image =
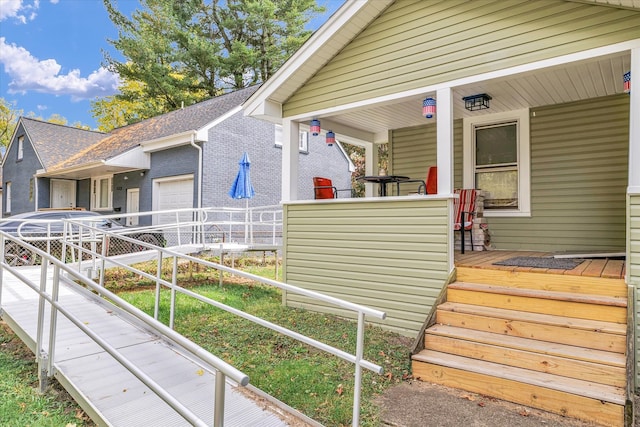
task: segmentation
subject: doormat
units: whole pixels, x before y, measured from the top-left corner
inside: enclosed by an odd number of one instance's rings
[[[569,259],[561,259],[545,257],[514,257],[505,260],[493,263],[493,265],[529,267],[553,269],[560,269],[569,270],[574,268],[583,262],[583,260]]]

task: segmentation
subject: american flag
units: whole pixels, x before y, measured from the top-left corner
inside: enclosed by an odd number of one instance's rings
[[[433,98],[426,98],[423,102],[423,115],[427,118],[432,118],[436,111],[436,100]]]
[[[629,71],[625,73],[623,77],[623,89],[625,93],[630,93],[631,87],[631,72]]]

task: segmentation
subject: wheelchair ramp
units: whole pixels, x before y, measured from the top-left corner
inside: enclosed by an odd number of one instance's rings
[[[113,426],[185,426],[190,424],[117,361],[62,315],[58,314],[54,360],[55,376],[97,424]],[[73,289],[67,285],[61,285],[59,301],[93,331],[119,351],[196,415],[212,426],[214,417],[215,373],[204,362],[189,357],[177,346],[137,324],[112,306],[87,292]],[[226,380],[224,426],[261,427],[317,424],[283,405],[268,401],[257,390],[258,398],[251,392],[251,388],[241,388]],[[2,287],[2,317],[14,331],[35,353],[38,304],[36,293],[10,274],[5,272]],[[41,272],[39,267],[21,267],[21,272],[38,284]],[[47,309],[44,331],[48,330],[50,315]],[[48,349],[48,340],[44,339],[42,348]]]

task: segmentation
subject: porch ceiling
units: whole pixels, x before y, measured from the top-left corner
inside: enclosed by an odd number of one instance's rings
[[[525,73],[456,87],[453,91],[454,111],[454,118],[459,118],[557,104],[622,93],[622,75],[630,69],[630,57],[628,51],[584,61]],[[423,98],[436,93],[425,93],[385,103],[342,112],[325,117],[336,123],[352,129],[367,130],[375,134],[375,142],[381,143],[387,142],[387,132],[392,129],[424,125],[428,121],[421,115]],[[485,92],[492,97],[489,109],[471,112],[465,109],[462,97]]]

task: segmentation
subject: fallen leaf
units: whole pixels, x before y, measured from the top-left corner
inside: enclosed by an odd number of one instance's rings
[[[200,369],[196,371],[197,375],[202,376],[204,375],[204,370],[202,369]]]
[[[479,402],[477,405],[481,407],[485,407],[486,404],[483,402]]]
[[[385,377],[389,380],[391,380],[393,376],[394,375],[390,372],[389,372],[385,374]]]
[[[341,396],[343,393],[343,385],[341,384],[337,386],[336,393]]]
[[[521,416],[528,417],[530,415],[530,411],[526,409],[523,409],[519,411],[519,413]]]
[[[461,397],[465,399],[470,401],[474,401],[476,400],[474,396],[470,395],[462,395]]]

